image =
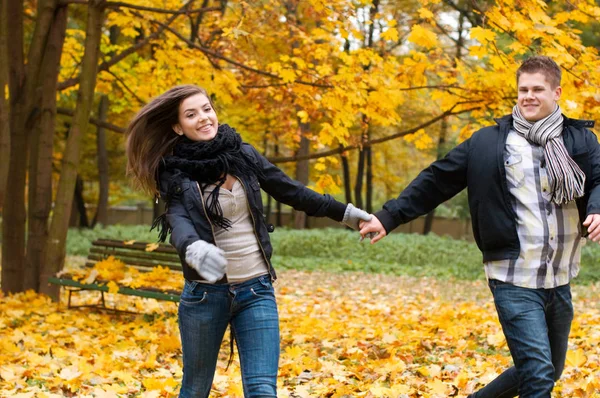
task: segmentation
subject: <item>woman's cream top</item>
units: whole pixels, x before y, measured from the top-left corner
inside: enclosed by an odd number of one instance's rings
[[[231,191],[221,186],[218,199],[223,212],[224,217],[230,220],[232,227],[226,230],[215,225],[214,232],[217,246],[223,250],[227,259],[226,274],[229,282],[241,282],[268,273],[268,269],[256,236],[245,190],[241,182],[236,178]],[[217,185],[208,185],[203,192],[205,203],[210,193],[215,189]]]

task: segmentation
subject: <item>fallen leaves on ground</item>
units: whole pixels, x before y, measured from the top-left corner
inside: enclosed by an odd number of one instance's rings
[[[340,274],[282,271],[276,286],[281,322],[281,352],[279,382],[279,396],[293,398],[316,397],[463,397],[499,375],[511,362],[496,316],[490,294],[482,282],[441,282],[436,280],[353,273]],[[0,397],[176,397],[181,379],[181,354],[175,304],[118,295],[107,295],[108,304],[144,312],[139,315],[101,313],[88,309],[68,309],[51,302],[45,297],[30,292],[9,296],[0,296]],[[597,285],[573,288],[576,316],[572,329],[565,373],[555,388],[555,397],[600,397],[600,302]],[[238,360],[227,370],[228,340],[224,340],[211,397],[243,397]],[[77,304],[97,300],[99,292],[81,292],[75,300]]]
[[[57,274],[58,277],[63,277],[68,278],[88,284],[96,283],[105,284],[109,287],[111,293],[116,293],[120,287],[157,289],[162,291],[179,292],[183,289],[183,280],[181,271],[172,271],[168,267],[159,265],[151,268],[151,271],[141,271],[137,268],[126,264],[113,256],[110,256],[103,260],[96,262],[93,267],[69,267]],[[153,247],[151,243],[146,250],[150,249],[154,250],[159,246]]]

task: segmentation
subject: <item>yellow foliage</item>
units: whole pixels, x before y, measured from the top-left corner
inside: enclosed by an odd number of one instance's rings
[[[487,29],[479,27],[474,27],[473,29],[472,27],[470,34],[471,38],[478,40],[481,44],[486,44],[492,42],[492,43],[496,40],[496,35],[494,31]]]
[[[279,308],[281,335],[281,355],[277,394],[282,397],[376,397],[425,396],[430,397],[465,396],[489,382],[512,364],[506,345],[496,346],[494,338],[500,330],[491,296],[484,281],[470,282],[442,282],[430,278],[418,279],[391,275],[282,271],[275,287]],[[182,376],[181,350],[177,320],[172,303],[143,300],[141,308],[147,315],[115,315],[83,310],[70,310],[32,292],[0,296],[0,396],[88,396],[115,397],[142,396],[173,397],[177,395]],[[566,367],[553,392],[557,398],[592,397],[600,390],[600,349],[598,345],[600,317],[597,286],[574,286],[576,319],[573,324]],[[227,333],[219,357],[212,396],[242,397],[238,355],[226,371],[229,342]],[[121,303],[136,303],[142,299],[115,295]],[[98,297],[90,292],[89,301]]]
[[[393,41],[394,42],[398,41],[399,37],[397,29],[393,27],[389,27],[388,29],[381,34],[381,38],[385,40]]]
[[[430,49],[438,45],[437,35],[430,30],[425,28],[420,25],[412,25],[411,32],[408,38],[409,41],[414,43],[427,49]]]
[[[456,50],[457,23],[447,23],[447,18],[454,18],[438,0],[421,0],[412,3],[382,2],[373,21],[368,13],[373,1],[313,0],[298,3],[293,18],[285,17],[286,3],[280,0],[262,2],[229,2],[226,10],[203,13],[201,26],[193,33],[190,21],[196,20],[182,15],[169,22],[169,30],[98,75],[96,92],[108,95],[110,103],[109,121],[124,127],[141,105],[173,85],[191,83],[205,87],[214,97],[220,120],[236,127],[245,140],[262,146],[266,136],[268,150],[276,141],[282,156],[289,155],[297,148],[297,122],[310,123],[313,150],[324,151],[342,145],[354,145],[360,141],[366,119],[376,138],[420,125],[446,110],[465,111],[460,117],[448,117],[447,121],[462,141],[479,127],[510,111],[516,96],[514,72],[525,55],[535,53],[550,55],[565,67],[562,105],[568,116],[599,120],[600,57],[596,48],[583,46],[579,26],[600,20],[600,8],[594,1],[546,2],[535,0],[497,0],[479,15],[486,23],[480,27],[463,26],[463,51]],[[115,26],[122,32],[115,42],[108,39],[108,28],[104,30],[101,47],[104,62],[121,53],[156,30],[173,15],[122,8],[106,10],[106,27]],[[61,61],[60,80],[65,81],[79,75],[85,35],[84,24],[69,23]],[[435,125],[411,142],[397,140],[374,146],[374,155],[410,151],[413,159],[422,158],[418,151],[429,152],[436,141]],[[423,165],[418,161],[410,163],[401,157],[389,158],[392,164],[381,162],[374,171],[376,191],[385,192],[402,179],[393,173],[399,167],[409,174]],[[321,189],[335,188],[337,170],[319,166],[313,179]],[[94,160],[95,140],[89,135],[89,153],[82,156],[86,180],[97,180],[97,169]],[[76,85],[58,93],[59,107],[74,108]],[[180,9],[182,4],[180,0],[134,2],[159,8]],[[119,187],[122,178],[111,185],[112,198],[118,200],[132,195]],[[120,155],[119,161],[111,162],[111,175],[123,175],[124,161]],[[377,29],[370,47],[366,35],[375,22]],[[122,152],[122,138],[115,139],[112,151]],[[55,160],[58,166],[63,148],[56,147]],[[26,13],[34,19],[35,11],[27,7]],[[93,202],[98,194],[88,192]],[[187,42],[197,35],[193,45]]]
[[[146,245],[145,251],[148,252],[152,252],[156,250],[159,246],[159,244],[157,243],[150,243]]]

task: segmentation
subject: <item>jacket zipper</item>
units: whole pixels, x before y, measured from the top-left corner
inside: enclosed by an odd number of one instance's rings
[[[272,267],[270,262],[267,258],[266,254],[258,236],[256,232],[256,222],[249,204],[248,196],[248,192],[246,187],[244,183],[240,178],[236,177],[241,184],[245,192],[248,210],[252,219],[253,225],[253,230],[258,244],[268,267],[268,271],[271,278],[271,283],[275,280],[272,273]]]

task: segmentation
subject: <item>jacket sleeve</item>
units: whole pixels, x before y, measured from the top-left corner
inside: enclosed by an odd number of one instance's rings
[[[182,261],[184,261],[186,250],[188,245],[200,239],[200,237],[195,228],[188,212],[182,200],[183,193],[181,189],[181,180],[177,179],[172,179],[172,174],[169,172],[163,172],[160,177],[160,190],[161,196],[165,201],[167,207],[165,216],[170,232],[170,242],[176,249]]]
[[[588,201],[587,210],[587,214],[600,214],[600,147],[596,135],[588,130],[586,130],[587,142],[587,146],[589,149],[589,159],[591,167],[590,195]]]
[[[200,237],[196,231],[186,209],[181,200],[181,197],[173,197],[170,201],[166,216],[169,224],[172,230],[171,233],[170,242],[176,249],[181,259],[185,259],[185,255],[188,245],[200,239]]]
[[[383,209],[374,214],[381,222],[388,233],[400,225],[408,222],[433,210],[440,204],[454,196],[464,189],[467,184],[467,171],[469,150],[472,138],[462,143],[453,149],[443,158],[434,162],[420,173],[402,192],[396,199],[390,200],[384,204]]]
[[[336,200],[331,196],[327,194],[320,194],[308,188],[301,183],[292,179],[281,170],[270,162],[250,145],[247,146],[264,174],[259,179],[262,189],[270,195],[276,200],[292,207],[296,210],[305,212],[308,216],[324,217],[328,217],[341,223],[346,209],[346,205]]]

